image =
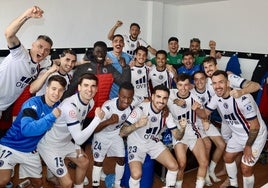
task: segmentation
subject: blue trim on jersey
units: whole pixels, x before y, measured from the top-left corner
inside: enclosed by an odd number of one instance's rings
[[[242,125],[247,134],[249,134],[249,129],[250,127],[247,121],[246,120],[246,119],[243,115],[238,107],[238,106],[234,98],[233,99],[234,113],[235,113],[239,121]]]
[[[72,123],[67,123],[67,126],[72,126],[77,124],[81,124],[79,123],[81,122],[77,121]]]

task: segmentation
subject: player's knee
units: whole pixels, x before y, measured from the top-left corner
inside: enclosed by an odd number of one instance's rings
[[[248,166],[241,163],[241,167],[242,175],[246,177],[248,177],[252,175],[253,173],[253,167]]]
[[[140,171],[134,171],[136,172],[131,172],[131,177],[135,180],[137,180],[141,178],[142,174],[142,172]]]
[[[89,165],[89,159],[85,157],[80,157],[78,161],[77,166],[81,168],[87,169]]]
[[[60,183],[61,187],[66,188],[71,188],[73,186],[73,182],[70,178],[66,179],[66,177],[64,180],[60,178],[58,179],[60,179]]]

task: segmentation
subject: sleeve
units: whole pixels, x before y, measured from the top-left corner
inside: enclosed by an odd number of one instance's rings
[[[176,122],[175,121],[170,112],[169,115],[167,118],[166,123],[168,128],[172,130],[177,128]]]
[[[142,114],[143,114],[143,112],[140,106],[136,106],[138,107],[135,107],[126,121],[126,123],[130,125],[135,123],[140,119]]]
[[[244,115],[247,120],[251,120],[257,117],[257,114],[258,108],[254,100],[251,96],[252,95],[245,95],[239,98],[240,99],[235,99],[237,104],[238,104],[239,108],[240,110],[241,108],[241,113]]]
[[[216,109],[218,105],[217,104],[217,98],[215,94],[211,99],[205,106],[205,108],[211,111],[215,110]]]
[[[242,90],[242,87],[244,83],[244,82],[247,80],[243,78],[234,74],[229,74],[228,77],[228,79],[230,83],[230,87],[235,88],[241,88]]]
[[[51,128],[53,124],[56,120],[56,118],[52,112],[49,113],[44,116],[41,116],[41,111],[39,112],[34,105],[37,105],[33,103],[32,103],[28,105],[23,109],[23,116],[21,120],[21,131],[23,135],[23,136],[27,137],[43,135],[45,132]]]

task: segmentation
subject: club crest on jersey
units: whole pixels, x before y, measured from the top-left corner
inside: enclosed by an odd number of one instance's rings
[[[132,117],[130,118],[136,118],[137,114],[136,111],[133,111],[130,116]]]
[[[134,155],[132,154],[129,155],[129,160],[132,160],[134,157]]]
[[[228,104],[226,103],[224,103],[223,106],[225,109],[228,109]]]
[[[153,116],[152,118],[151,116],[151,122],[156,122],[157,121],[157,117]]]
[[[70,110],[72,111],[69,111],[69,115],[71,118],[75,118],[76,116],[76,112],[74,110]]]
[[[63,168],[58,168],[56,172],[58,175],[62,175],[64,172]]]
[[[125,120],[126,118],[126,114],[124,114],[121,116],[121,120]]]
[[[97,152],[94,153],[94,158],[99,158],[100,154]]]
[[[131,43],[131,47],[134,48],[135,46],[135,44],[133,43]],[[130,42],[129,40],[128,42]]]
[[[159,79],[162,80],[163,80],[163,75],[159,75]]]
[[[108,72],[107,68],[103,68],[102,71],[104,73],[108,73]]]
[[[184,104],[180,107],[185,108],[187,107],[187,106],[186,102],[185,104]]]
[[[35,74],[36,70],[35,66],[34,68],[33,66],[31,69],[31,74]]]
[[[142,74],[142,70],[137,70],[138,75],[139,74]]]
[[[249,112],[250,111],[252,110],[252,106],[250,104],[246,106],[246,108]]]

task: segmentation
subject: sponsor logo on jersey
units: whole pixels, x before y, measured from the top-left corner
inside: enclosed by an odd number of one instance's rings
[[[76,112],[74,110],[70,110],[72,111],[69,111],[69,115],[71,118],[75,118],[76,116]]]
[[[21,76],[20,82],[19,80],[16,84],[16,87],[24,88],[25,87],[34,79],[32,77],[28,78],[23,76],[22,78]]]

